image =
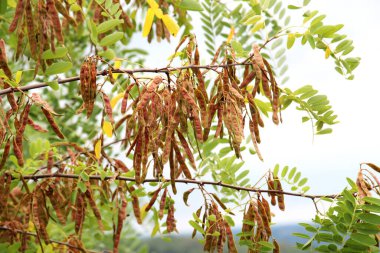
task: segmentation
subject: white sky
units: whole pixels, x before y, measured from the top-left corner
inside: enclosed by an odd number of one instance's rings
[[[251,169],[252,173],[261,175],[266,169],[271,168],[277,163],[283,165],[296,166],[309,180],[308,184],[311,188],[309,193],[314,194],[337,193],[346,186],[346,177],[355,178],[360,162],[371,162],[380,165],[379,101],[380,87],[377,75],[379,70],[380,48],[379,50],[380,1],[374,0],[359,1],[349,0],[320,0],[314,1],[309,6],[311,10],[318,9],[320,13],[327,14],[326,23],[333,24],[343,23],[345,26],[341,31],[354,41],[355,50],[351,54],[362,58],[361,64],[355,71],[355,80],[351,81],[346,80],[334,70],[334,62],[330,59],[325,61],[323,52],[319,50],[312,50],[308,45],[300,46],[300,41],[287,53],[289,67],[288,74],[290,78],[286,85],[294,90],[306,84],[312,85],[323,94],[327,95],[335,111],[338,115],[339,124],[333,126],[333,134],[322,136],[316,136],[313,143],[310,123],[301,124],[301,117],[305,115],[291,107],[283,113],[284,124],[275,127],[268,120],[265,127],[262,131],[262,143],[260,148],[265,160],[264,164],[255,157],[244,157],[247,167]],[[273,221],[279,223],[292,222],[311,219],[315,208],[310,200],[286,197],[286,211],[280,213],[276,207],[273,212],[280,214]],[[172,54],[176,46],[174,41],[171,45],[164,43],[159,44],[153,43],[146,47],[151,53],[147,60],[148,66],[164,66],[167,62],[162,60]],[[185,207],[181,199],[183,195],[179,192],[176,216],[180,233],[191,229],[187,222],[198,206]],[[195,202],[195,195],[189,199]],[[203,33],[200,29],[194,33]]]

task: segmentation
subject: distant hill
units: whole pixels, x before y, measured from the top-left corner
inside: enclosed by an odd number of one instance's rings
[[[176,236],[172,236],[170,242],[165,241],[160,238],[149,238],[143,239],[143,243],[147,244],[149,247],[149,252],[152,253],[196,253],[203,252],[203,248],[197,239],[191,239],[191,234],[184,234]],[[302,227],[296,224],[291,224],[287,225],[275,225],[272,227],[273,235],[279,243],[281,248],[281,252],[286,253],[294,253],[303,252],[296,249],[295,247],[297,239],[295,236],[291,236],[293,232],[302,232],[304,231]],[[246,247],[238,247],[238,252],[247,252]],[[236,235],[236,233],[240,232],[239,228],[233,231]],[[238,244],[237,240],[236,242],[237,246]]]

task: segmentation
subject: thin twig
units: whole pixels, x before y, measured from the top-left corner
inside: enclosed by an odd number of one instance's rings
[[[131,75],[134,73],[167,73],[185,69],[199,68],[200,69],[209,69],[226,68],[232,66],[250,65],[252,63],[230,63],[232,64],[208,65],[191,65],[176,67],[149,68],[129,69],[114,69],[110,71],[113,73],[117,73],[121,74],[123,73]],[[37,83],[15,88],[12,87],[0,90],[0,96],[10,93],[24,91],[41,88],[48,86],[50,82],[43,82],[41,83]],[[80,80],[80,76],[71,77],[57,80],[58,84],[62,84]],[[97,72],[97,76],[107,76],[110,70],[106,69],[105,70]]]
[[[51,239],[49,239],[49,242],[69,247],[75,249],[79,250],[82,252],[95,252],[93,253],[97,252],[95,251],[86,250],[80,247],[70,244],[66,242],[59,241]],[[9,231],[21,234],[29,235],[30,236],[37,237],[37,234],[21,230],[17,229],[10,228],[5,226],[0,226],[0,230],[7,231]]]
[[[193,179],[176,179],[175,182],[177,183],[192,184],[196,184],[200,186],[207,185],[212,185],[238,190],[252,192],[267,193],[282,194],[292,196],[308,198],[313,199],[325,198],[329,198],[333,199],[341,195],[338,194],[322,195],[311,195],[299,193],[289,192],[277,190],[270,190],[247,187],[238,186],[224,183],[220,182],[208,181],[200,181]],[[79,178],[79,175],[73,174],[63,174],[58,173],[54,174],[32,175],[23,176],[23,180],[33,180],[35,181],[40,179],[49,178],[70,178],[75,179]],[[135,182],[135,178],[119,176],[116,177],[112,176],[107,176],[103,178],[99,175],[90,175],[88,179],[99,180],[117,180]],[[159,178],[152,178],[150,179],[146,179],[140,183],[162,182],[163,179]],[[164,181],[166,182],[170,182],[170,178]],[[13,179],[17,179],[14,176]]]

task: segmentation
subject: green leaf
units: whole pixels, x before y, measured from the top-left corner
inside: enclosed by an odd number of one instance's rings
[[[84,193],[87,191],[87,188],[84,182],[83,181],[79,181],[77,184],[77,186],[83,194]]]
[[[359,233],[352,233],[351,235],[351,239],[360,244],[366,246],[371,246],[376,244],[376,240],[373,238],[371,236]]]
[[[293,9],[294,10],[302,8],[301,7],[293,5],[288,5],[288,9]]]
[[[103,38],[100,42],[100,46],[109,46],[115,43],[123,38],[123,32],[115,32]]]
[[[299,181],[298,186],[300,187],[306,184],[308,180],[307,178],[303,178]]]
[[[57,80],[55,80],[53,81],[47,82],[47,83],[49,86],[50,87],[54,90],[59,90],[59,85]]]
[[[200,1],[192,0],[182,0],[178,7],[182,9],[193,11],[203,11],[203,8],[199,2]]]
[[[294,183],[297,183],[301,176],[301,172],[297,172],[293,180]]]
[[[98,53],[98,55],[103,57],[109,60],[113,60],[116,56],[114,50],[108,48],[106,51],[102,51]]]
[[[293,167],[288,175],[288,180],[291,180],[295,174],[297,169],[295,168],[297,167]]]
[[[0,14],[2,14],[6,13],[8,4],[6,0],[2,0],[1,2],[0,0]]]
[[[324,129],[320,131],[319,131],[315,134],[319,135],[328,134],[332,133],[332,129],[331,128],[328,128]]]
[[[274,168],[273,173],[274,176],[278,176],[279,168],[280,168],[279,164],[276,164]]]
[[[281,176],[283,179],[285,177],[288,171],[289,167],[287,166],[285,166],[282,171]]]
[[[294,33],[290,33],[288,34],[287,43],[287,49],[289,49],[293,46],[295,41],[295,37]]]
[[[265,23],[262,19],[261,21],[257,22],[251,30],[252,33],[255,33],[264,27]]]
[[[268,248],[273,249],[275,248],[273,244],[269,242],[265,241],[260,241],[257,243],[263,246]]]
[[[120,24],[121,24],[125,21],[118,19],[110,19],[112,20],[108,20],[98,25],[97,25],[96,29],[98,34],[104,33],[112,29]]]
[[[61,47],[57,47],[54,52],[50,49],[47,50],[42,53],[42,59],[46,60],[48,59],[52,59],[61,58],[65,56],[67,54],[68,50],[67,48]]]
[[[367,202],[375,205],[380,206],[380,199],[372,197],[364,197],[363,200]]]
[[[372,224],[379,225],[380,225],[380,216],[378,215],[373,214],[369,213],[362,213],[364,214],[359,214],[359,218],[365,222]]]
[[[45,72],[46,75],[52,75],[62,73],[64,73],[71,69],[73,65],[71,62],[63,61],[59,62],[54,63],[47,68]]]
[[[203,235],[205,234],[205,231],[204,230],[199,224],[192,220],[190,220],[189,223],[193,228]]]
[[[301,238],[308,239],[310,238],[310,236],[306,234],[300,233],[292,233],[293,235]]]

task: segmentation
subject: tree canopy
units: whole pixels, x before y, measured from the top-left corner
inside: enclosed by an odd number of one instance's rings
[[[188,206],[190,195],[199,194],[190,225],[207,252],[237,252],[236,244],[243,246],[250,252],[280,252],[280,245],[272,235],[273,209],[286,210],[285,199],[287,195],[310,199],[316,208],[316,215],[311,224],[302,223],[306,233],[295,233],[300,239],[296,246],[302,250],[312,249],[322,252],[378,252],[380,215],[378,166],[372,163],[362,163],[356,180],[347,179],[348,185],[342,192],[322,196],[309,193],[308,179],[295,167],[275,165],[254,182],[243,158],[251,156],[260,161],[271,154],[260,153],[261,134],[268,124],[282,125],[282,111],[298,109],[304,113],[303,121],[312,125],[314,135],[330,134],[338,119],[327,97],[308,84],[292,91],[286,84],[289,79],[286,53],[290,48],[303,45],[321,51],[321,56],[334,62],[336,71],[349,80],[354,78],[353,73],[361,58],[352,56],[353,41],[339,31],[344,26],[325,23],[326,15],[308,8],[309,0],[304,0],[301,5],[286,5],[284,1],[271,0],[235,1],[228,5],[216,0],[141,1],[97,0],[8,0],[0,2],[0,198],[0,249],[27,252],[89,252],[107,250],[126,252],[147,251],[136,239],[131,220],[141,225],[152,224],[151,235],[177,232],[175,215],[179,205]],[[136,36],[149,43],[153,40],[170,42],[175,36],[180,38],[171,55],[161,56],[163,65],[147,69],[145,57],[149,52],[132,43]],[[233,234],[237,216],[242,218],[241,232]],[[193,33],[195,26],[201,26],[203,41]],[[326,202],[332,206],[322,214],[317,207]],[[299,16],[300,24],[289,26],[293,14]],[[174,200],[175,194],[183,196],[183,203]],[[285,192],[285,184],[291,188]]]

